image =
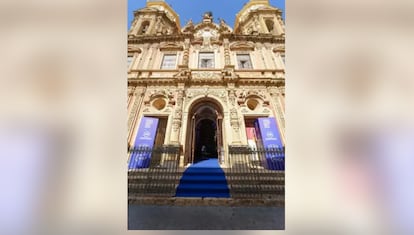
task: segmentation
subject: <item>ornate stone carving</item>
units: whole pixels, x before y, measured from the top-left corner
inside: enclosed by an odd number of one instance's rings
[[[128,95],[129,97],[133,95],[134,95],[135,91],[135,87],[128,87]]]
[[[235,42],[230,45],[230,49],[233,51],[253,51],[255,48],[255,44],[251,42]]]
[[[160,46],[160,51],[182,51],[183,49],[183,45],[179,43],[165,42],[167,43],[161,43]]]
[[[220,19],[220,26],[219,24],[220,28],[219,31],[222,33],[230,33],[231,31],[230,27],[225,23],[224,19]]]
[[[262,90],[250,90],[246,91],[244,88],[242,91],[239,91],[238,96],[238,103],[240,104],[245,102],[247,97],[251,96],[255,96],[258,97],[264,101],[264,103],[268,103],[267,100],[266,96]]]
[[[194,25],[192,19],[190,19],[184,27],[183,30],[183,32],[193,32],[194,30]]]
[[[185,39],[184,44],[184,50],[183,61],[183,65],[186,67],[188,67],[189,63],[189,55],[190,45],[190,41],[189,39]]]
[[[283,130],[285,127],[285,123],[284,112],[283,112],[281,107],[279,103],[279,97],[280,93],[279,89],[281,88],[273,87],[275,88],[269,88],[269,92],[273,100],[278,117],[279,116]]]
[[[205,12],[203,15],[203,23],[212,23],[213,18],[212,13],[211,11],[207,11],[209,12]]]
[[[156,20],[156,28],[155,26],[156,30],[156,34],[159,35],[163,34],[163,23],[161,21],[161,16],[158,16]]]
[[[175,104],[175,99],[172,90],[164,88],[165,89],[158,89],[152,90],[149,92],[144,100],[144,104],[147,105],[153,100],[158,97],[163,97],[167,99],[168,100],[168,104],[172,104],[171,105]]]
[[[222,77],[222,75],[220,73],[208,71],[200,71],[202,72],[196,71],[198,72],[194,71],[192,73],[192,79],[221,79]]]
[[[180,90],[177,91],[177,101],[176,108],[173,120],[173,131],[175,132],[179,132],[180,126],[181,128],[182,112],[182,107],[183,103],[184,91],[180,89]],[[178,134],[180,133],[176,133],[176,137],[178,138]]]
[[[191,70],[185,66],[184,67],[179,69],[178,73],[177,73],[172,76],[178,80],[176,81],[183,82],[190,80],[192,76]]]
[[[225,66],[227,66],[231,64],[230,57],[230,51],[229,40],[226,38],[225,37],[223,45],[224,47],[225,62]]]
[[[261,32],[261,28],[260,23],[258,17],[258,15],[254,15],[253,21],[250,32],[252,34],[259,34]]]
[[[232,126],[234,130],[238,131],[239,129],[239,120],[237,112],[237,110],[234,106],[231,110],[230,108],[230,120],[231,126]]]
[[[135,100],[131,109],[130,114],[128,120],[127,127],[128,125],[128,131],[132,130],[131,129],[132,124],[135,117],[137,113],[137,109],[139,105],[140,100],[139,99],[135,99]]]
[[[222,76],[224,81],[229,82],[235,82],[239,77],[240,76],[236,74],[234,70],[234,66],[232,65],[228,65],[230,66],[225,66],[225,67],[222,71]]]
[[[205,88],[191,89],[187,90],[186,94],[187,100],[186,98],[186,103],[190,103],[192,99],[200,95],[202,95],[206,97],[211,96],[213,96],[219,99],[224,103],[227,103],[227,92],[223,89],[211,89],[208,87],[203,87]]]
[[[236,93],[234,89],[228,89],[228,93],[229,99],[231,105],[234,106],[236,105]]]

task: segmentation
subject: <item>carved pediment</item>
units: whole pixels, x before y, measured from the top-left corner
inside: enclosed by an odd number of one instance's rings
[[[209,28],[215,30],[219,30],[220,26],[214,23],[209,23],[203,22],[201,23],[200,23],[196,25],[195,24],[194,30],[197,31],[202,30],[206,28]]]
[[[199,29],[195,29],[195,37],[198,38],[202,38],[206,37],[211,38],[217,38],[219,36],[218,33],[218,29],[211,27],[203,27]]]
[[[172,91],[171,90],[161,89],[156,89],[158,90],[153,90],[149,92],[146,98],[145,100],[144,98],[144,104],[148,105],[153,101],[160,98],[165,99],[167,100],[169,104],[174,104],[175,102],[174,96]]]
[[[183,45],[176,43],[168,42],[164,42],[166,43],[161,43],[160,47],[160,51],[182,51],[183,49]]]
[[[255,45],[253,43],[249,42],[236,42],[232,44],[231,43],[230,48],[231,50],[236,51],[234,50],[241,51],[253,51],[255,47]]]
[[[192,74],[192,78],[195,79],[220,79],[222,78],[222,74],[217,72],[203,71],[196,71],[198,72],[193,71]]]
[[[157,97],[172,98],[173,98],[173,96],[172,92],[165,89],[160,89],[158,90],[154,90],[149,93],[149,98],[152,99]]]

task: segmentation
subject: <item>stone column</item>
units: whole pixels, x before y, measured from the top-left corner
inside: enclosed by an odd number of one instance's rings
[[[232,144],[241,144],[240,125],[239,120],[238,107],[236,101],[236,94],[234,86],[234,84],[229,84],[228,95],[230,106],[229,104],[230,119],[230,123],[232,131]]]
[[[146,88],[136,88],[134,94],[135,97],[128,120],[127,127],[128,125],[128,143],[130,143],[133,135],[134,130],[137,124],[136,122],[137,122],[139,111],[142,105],[145,92]]]
[[[155,69],[153,68],[154,64],[154,61],[157,55],[156,53],[158,53],[158,45],[159,47],[158,43],[154,43],[150,48],[151,48],[150,57],[149,56],[148,61],[149,59],[147,69]]]
[[[229,39],[228,38],[224,38],[223,41],[224,49],[225,65],[226,66],[230,65],[231,64],[230,53]]]
[[[150,46],[147,44],[145,44],[142,51],[141,56],[138,61],[137,66],[136,64],[136,68],[144,68],[147,56],[150,49]]]
[[[134,95],[135,87],[129,86],[128,87],[128,91],[127,106],[128,111],[130,110],[132,101],[134,100]],[[128,114],[129,116],[129,111]]]
[[[279,88],[273,87],[275,88],[269,88],[269,93],[272,98],[273,104],[273,106],[276,112],[276,118],[280,124],[279,129],[280,127],[280,132],[282,136],[282,138],[284,138],[285,132],[285,114],[280,102],[280,98],[281,94],[280,93]]]
[[[180,131],[181,129],[182,122],[183,102],[184,90],[183,88],[179,88],[177,92],[177,100],[175,110],[175,112],[173,116],[172,129],[170,142],[173,144],[179,144]]]
[[[188,68],[189,64],[189,57],[190,43],[190,39],[186,38],[184,42],[184,46],[183,59],[182,63],[183,67],[184,67]]]

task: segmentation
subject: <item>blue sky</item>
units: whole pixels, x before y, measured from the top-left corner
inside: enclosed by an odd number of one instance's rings
[[[180,17],[180,22],[182,26],[191,18],[193,22],[197,23],[201,21],[202,16],[204,12],[209,11],[213,12],[214,21],[217,23],[219,18],[223,18],[226,22],[228,24],[233,28],[234,26],[235,15],[240,11],[245,3],[250,0],[165,0],[177,13]],[[130,27],[130,25],[133,19],[133,11],[145,7],[146,3],[146,0],[128,0],[128,30]],[[283,18],[285,18],[285,0],[269,0],[270,4],[282,10],[283,12]]]

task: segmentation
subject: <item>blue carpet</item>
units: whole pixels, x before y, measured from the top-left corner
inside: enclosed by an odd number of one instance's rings
[[[229,190],[224,172],[219,165],[217,159],[209,159],[207,160],[201,161],[192,165],[185,170],[176,191],[176,197],[212,197],[229,198],[230,196]]]

